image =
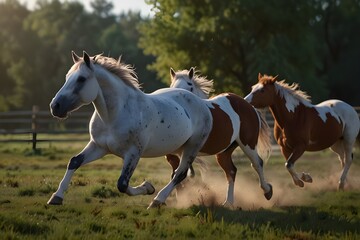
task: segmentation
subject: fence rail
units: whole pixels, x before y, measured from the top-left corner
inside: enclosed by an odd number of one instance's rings
[[[0,143],[32,143],[32,149],[36,151],[37,143],[42,142],[64,142],[87,141],[89,136],[84,137],[80,136],[73,136],[76,134],[84,135],[88,133],[88,124],[93,113],[89,111],[83,112],[76,112],[72,113],[70,118],[65,121],[56,119],[52,117],[49,111],[40,111],[38,107],[34,106],[31,111],[18,111],[4,112],[0,113]],[[66,135],[66,138],[56,138],[60,135]]]
[[[80,135],[85,135],[88,133],[88,124],[93,113],[89,111],[83,112],[75,112],[65,121],[53,119],[49,111],[40,111],[38,107],[34,105],[32,111],[22,111],[0,112],[0,143],[32,143],[32,149],[36,151],[37,143],[42,142],[63,142],[86,141],[90,138],[86,137]],[[273,128],[274,120],[268,110],[264,110],[263,112],[270,127]],[[360,106],[354,107],[360,118]],[[56,138],[56,135],[66,135],[66,138]],[[273,145],[275,142],[273,138]],[[73,136],[75,135],[79,135],[81,136]]]

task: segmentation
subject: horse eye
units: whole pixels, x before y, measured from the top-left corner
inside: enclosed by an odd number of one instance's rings
[[[191,82],[187,82],[188,85],[191,86],[192,86],[192,83]]]
[[[81,83],[85,82],[86,78],[82,76],[79,76],[77,80],[80,84]]]
[[[264,91],[263,87],[261,90],[260,88],[260,92],[263,93]]]

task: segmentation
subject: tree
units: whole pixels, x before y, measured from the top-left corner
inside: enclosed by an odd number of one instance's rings
[[[27,50],[29,46],[23,42],[23,39],[30,39],[30,33],[21,31],[23,22],[30,12],[16,0],[7,0],[4,2],[0,2],[0,50],[1,54],[0,63],[0,71],[1,75],[0,80],[0,111],[5,111],[15,107],[18,107],[22,105],[24,101],[24,95],[26,91],[24,86],[25,80],[21,75],[25,75],[29,72],[29,68],[25,65],[25,61],[23,56]],[[21,68],[22,73],[18,72]]]
[[[0,60],[0,110],[23,109],[30,109],[32,105],[38,105],[43,109],[47,109],[49,103],[54,95],[64,82],[66,73],[72,64],[70,53],[72,49],[80,55],[84,49],[90,54],[111,53],[110,57],[117,57],[123,55],[124,61],[132,64],[136,67],[141,82],[144,78],[144,90],[151,91],[157,89],[159,85],[154,74],[146,70],[146,66],[154,57],[145,57],[141,50],[137,45],[139,37],[136,25],[143,20],[139,13],[130,13],[117,16],[112,14],[112,4],[105,0],[96,0],[92,2],[93,12],[87,12],[81,3],[74,1],[46,0],[38,0],[35,9],[30,11],[16,0],[7,0],[0,3],[0,49],[2,53]]]
[[[114,57],[121,56],[121,61],[134,66],[139,80],[142,84],[143,90],[147,92],[151,92],[162,87],[166,87],[156,77],[155,73],[147,71],[146,67],[148,63],[153,61],[155,57],[149,56],[145,56],[142,51],[137,45],[140,35],[136,26],[140,23],[144,21],[141,17],[139,12],[133,12],[129,11],[128,13],[124,13],[119,16],[118,21],[114,23],[104,30],[99,42],[99,47],[104,50],[104,54],[108,54]]]
[[[316,30],[319,41],[322,47],[322,65],[319,71],[319,75],[323,77],[329,85],[330,91],[329,97],[341,99],[355,105],[360,105],[360,96],[359,92],[360,86],[360,82],[358,79],[360,75],[360,49],[359,45],[360,39],[360,31],[358,31],[360,24],[360,0],[354,0],[348,1],[344,0],[340,1],[330,0],[323,0],[319,1],[315,1],[314,8],[316,11],[316,19],[318,20],[314,26]]]
[[[169,81],[168,71],[170,67],[181,69],[197,66],[203,74],[215,80],[215,84],[217,92],[230,91],[245,95],[256,81],[256,77],[259,72],[274,75],[279,75],[279,79],[285,79],[289,82],[297,82],[313,97],[314,103],[328,98],[333,85],[328,72],[323,73],[319,70],[324,68],[324,59],[329,59],[324,48],[324,38],[319,31],[324,22],[319,16],[325,13],[327,9],[324,4],[330,2],[338,6],[338,17],[333,19],[331,29],[337,31],[336,37],[331,33],[331,41],[338,39],[344,31],[349,31],[342,43],[351,38],[352,47],[358,38],[349,35],[356,30],[355,26],[359,26],[357,19],[360,5],[358,0],[352,2],[348,1],[323,0],[301,1],[292,0],[288,1],[269,0],[265,3],[260,0],[198,1],[162,0],[148,0],[154,6],[156,14],[149,22],[144,22],[140,28],[141,32],[140,45],[144,49],[145,53],[156,57],[156,61],[151,65],[151,69],[156,70],[160,78],[165,82]],[[351,21],[349,29],[341,29]],[[344,4],[347,10],[340,10]],[[344,64],[346,60],[342,59],[340,63]],[[341,65],[336,64],[342,69]]]

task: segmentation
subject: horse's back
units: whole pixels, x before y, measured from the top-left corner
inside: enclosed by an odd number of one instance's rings
[[[358,134],[360,127],[360,123],[358,115],[355,109],[350,105],[345,102],[344,102],[340,100],[332,99],[323,102],[315,106],[319,108],[327,107],[330,111],[338,116],[341,121],[343,125],[343,133],[345,138],[355,139]]]
[[[216,141],[219,138],[223,139],[223,144],[228,146],[238,139],[245,145],[249,145],[250,147],[255,148],[258,139],[259,129],[259,119],[255,109],[251,105],[238,95],[230,93],[226,93],[214,97],[208,100],[212,107],[210,107],[214,122],[213,127],[208,140],[204,147],[211,145],[212,140]],[[214,151],[218,149],[214,147],[208,147]]]

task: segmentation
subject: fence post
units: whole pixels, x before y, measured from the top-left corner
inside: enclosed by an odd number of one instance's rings
[[[33,151],[36,151],[37,137],[37,131],[36,116],[39,111],[39,106],[34,105],[32,108],[32,129],[31,127],[32,131],[32,147]]]

